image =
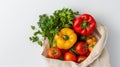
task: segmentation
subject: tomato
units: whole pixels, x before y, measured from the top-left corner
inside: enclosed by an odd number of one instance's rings
[[[83,61],[88,57],[85,56],[78,56],[77,61],[77,63],[79,63]]]
[[[88,37],[87,35],[86,41],[88,44],[97,43],[97,38],[93,35],[89,35]]]
[[[72,61],[76,62],[77,59],[75,54],[74,54],[70,52],[66,52],[64,56],[64,60],[67,61]]]
[[[47,56],[49,58],[53,58],[57,59],[61,57],[61,52],[59,48],[55,47],[50,47],[52,48],[48,49]]]
[[[88,51],[88,44],[85,42],[78,42],[77,44],[76,42],[75,48],[76,52],[81,55],[85,55]]]
[[[64,53],[68,52],[68,50],[62,49],[61,50],[62,54],[66,54]]]
[[[87,58],[90,54],[90,53],[89,50],[86,54]]]
[[[93,44],[89,44],[88,48],[90,52],[92,51],[96,44],[96,42],[91,43]]]

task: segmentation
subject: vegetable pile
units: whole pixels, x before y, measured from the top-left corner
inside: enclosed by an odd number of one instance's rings
[[[33,35],[29,38],[31,42],[36,42],[41,46],[43,45],[43,41],[40,38],[41,35],[43,38],[47,38],[49,42],[50,47],[47,52],[47,57],[49,58],[62,60],[67,61],[73,61],[79,63],[83,61],[88,57],[90,53],[94,48],[97,42],[97,38],[93,35],[94,30],[96,27],[96,22],[93,17],[89,14],[79,14],[79,11],[75,12],[71,9],[67,8],[64,8],[60,10],[56,10],[53,14],[49,16],[45,14],[39,16],[39,22],[37,23],[38,27],[38,28],[32,25],[31,28],[35,31]]]

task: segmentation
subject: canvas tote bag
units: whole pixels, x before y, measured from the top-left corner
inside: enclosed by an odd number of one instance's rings
[[[71,61],[64,61],[56,59],[51,59],[46,57],[46,52],[49,47],[49,44],[47,39],[45,40],[44,41],[44,49],[42,53],[42,56],[45,61],[46,59],[47,65],[49,67],[110,67],[109,56],[105,47],[105,46],[107,39],[108,33],[105,26],[99,23],[97,23],[97,26],[93,34],[94,35],[97,37],[98,41],[92,52],[90,54],[84,61],[80,63],[76,63]]]

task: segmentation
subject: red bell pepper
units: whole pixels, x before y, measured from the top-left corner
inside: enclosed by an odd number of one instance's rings
[[[86,36],[91,34],[95,28],[96,26],[96,22],[92,16],[88,14],[83,14],[80,16],[75,18],[73,22],[73,27],[76,33],[78,33],[82,35],[85,35]]]

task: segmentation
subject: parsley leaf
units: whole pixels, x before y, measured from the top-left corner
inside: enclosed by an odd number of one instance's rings
[[[35,30],[35,26],[31,25],[31,29],[34,30]]]

